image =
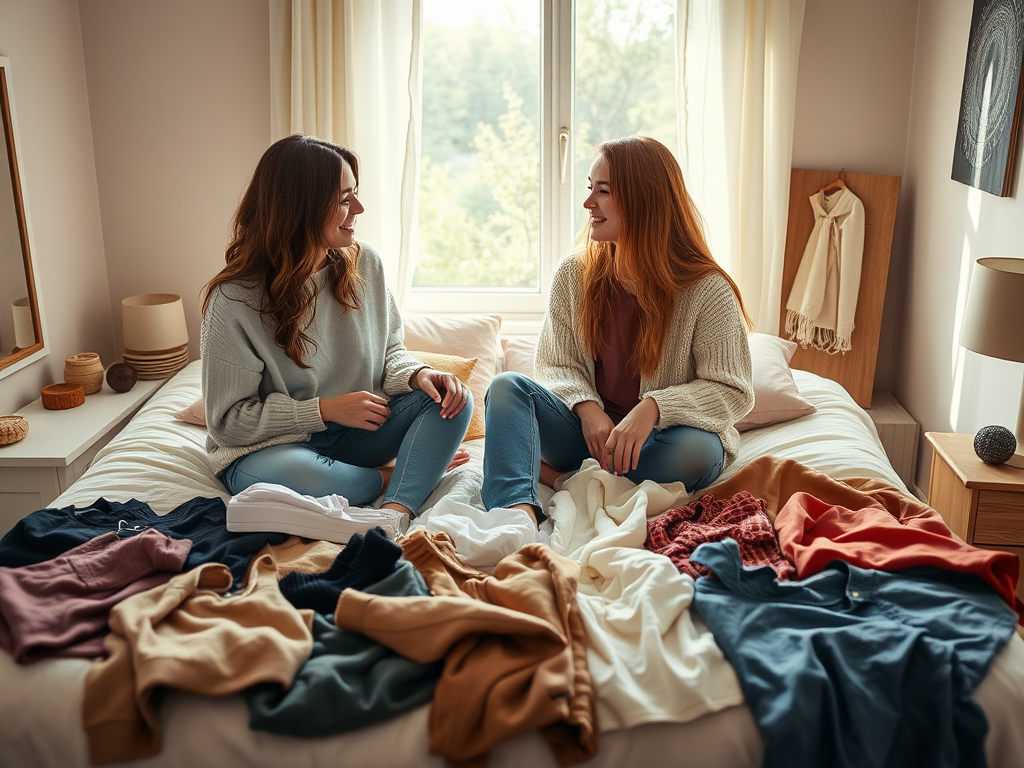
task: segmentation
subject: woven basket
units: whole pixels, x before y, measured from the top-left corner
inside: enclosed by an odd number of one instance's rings
[[[104,368],[97,353],[81,353],[65,357],[64,380],[68,384],[80,385],[86,395],[92,394],[99,391],[102,387],[104,376]]]
[[[42,402],[45,408],[53,410],[62,410],[76,407],[84,404],[85,400],[84,388],[80,385],[70,384],[65,382],[51,385],[42,388],[41,393]]]
[[[23,417],[15,415],[4,415],[0,417],[0,446],[12,444],[17,442],[24,438],[29,430],[29,422]]]

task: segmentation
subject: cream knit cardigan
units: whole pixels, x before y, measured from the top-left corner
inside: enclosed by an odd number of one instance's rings
[[[640,398],[653,397],[659,408],[658,430],[677,425],[693,426],[719,435],[726,455],[726,467],[737,457],[740,436],[734,425],[752,409],[754,402],[751,363],[745,322],[732,288],[723,277],[714,274],[679,292],[660,364],[652,377],[641,376]],[[549,308],[540,333],[535,362],[536,378],[570,408],[589,399],[604,407],[596,388],[594,362],[586,350],[579,313],[582,266],[574,256],[562,261],[552,281]]]

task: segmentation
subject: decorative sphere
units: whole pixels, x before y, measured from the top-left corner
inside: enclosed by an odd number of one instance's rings
[[[1016,449],[1016,440],[1014,434],[1007,428],[997,425],[982,427],[977,433],[974,440],[974,449],[977,455],[987,464],[998,465],[1008,460],[1014,453]]]
[[[111,389],[119,393],[127,392],[135,385],[138,379],[138,375],[136,369],[127,363],[119,362],[111,365],[108,369],[106,375],[106,380]]]

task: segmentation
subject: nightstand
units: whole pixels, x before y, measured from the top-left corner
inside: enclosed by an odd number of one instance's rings
[[[132,389],[124,393],[116,393],[105,385],[100,391],[86,396],[84,405],[64,410],[46,410],[40,398],[17,412],[29,421],[29,432],[20,442],[0,447],[0,535],[8,531],[17,521],[30,512],[45,508],[83,474],[99,450],[107,444],[167,379],[139,380]]]
[[[875,390],[872,397],[872,406],[867,411],[873,422],[880,440],[893,467],[912,493],[916,493],[916,466],[918,455],[919,425],[890,392]]]
[[[979,547],[1004,550],[1024,558],[1024,469],[985,464],[973,451],[974,436],[965,434],[925,432],[925,437],[933,448],[928,502],[941,516],[954,533],[968,543]],[[1024,580],[1018,584],[1017,593],[1024,600]]]

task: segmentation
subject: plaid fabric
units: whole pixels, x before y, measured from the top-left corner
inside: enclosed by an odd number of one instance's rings
[[[704,566],[690,561],[690,556],[699,544],[731,538],[738,543],[743,563],[748,566],[772,565],[780,579],[790,579],[796,575],[795,565],[783,555],[773,526],[766,513],[767,503],[746,491],[741,491],[723,500],[717,500],[712,494],[706,494],[691,504],[675,508],[648,522],[647,536],[644,546],[650,551],[668,556],[681,572],[696,578],[710,575],[710,570]]]

